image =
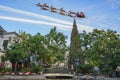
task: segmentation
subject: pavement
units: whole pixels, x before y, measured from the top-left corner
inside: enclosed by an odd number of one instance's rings
[[[48,80],[43,76],[45,75],[28,75],[24,76],[16,75],[0,75],[0,80]],[[96,76],[96,79],[89,79],[92,80],[120,80],[120,78],[112,78],[101,76]],[[76,78],[75,79],[71,79],[72,80],[83,80],[85,79]],[[66,80],[64,79],[53,79],[55,80]],[[51,80],[52,80],[52,79],[48,79]],[[80,77],[80,76],[79,75],[79,77]],[[67,80],[68,80],[68,79],[67,78]],[[70,80],[70,79],[69,79],[69,80]]]
[[[0,80],[46,80],[46,78],[42,75],[29,75],[25,76],[15,75],[0,75]]]
[[[117,77],[111,78],[113,77],[107,77],[100,75],[95,76],[87,75],[83,75],[81,76],[76,76],[74,80],[120,80],[120,78],[115,78]]]

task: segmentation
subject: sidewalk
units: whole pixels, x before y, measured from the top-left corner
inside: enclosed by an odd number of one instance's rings
[[[42,75],[30,75],[26,76],[14,75],[0,75],[0,80],[46,80],[46,78]],[[96,76],[96,80],[120,80],[120,78],[107,78],[103,76]],[[79,78],[73,79],[74,80],[80,80],[80,76]],[[57,78],[57,80],[58,80],[58,79]],[[68,79],[67,78],[67,80],[68,80]],[[72,79],[71,78],[71,80],[72,80]]]
[[[120,78],[116,78],[106,77],[101,75],[95,76],[87,75],[83,75],[81,76],[77,76],[76,75],[75,80],[120,80]]]
[[[30,75],[26,76],[14,75],[0,75],[0,80],[46,80],[46,78],[42,75]]]

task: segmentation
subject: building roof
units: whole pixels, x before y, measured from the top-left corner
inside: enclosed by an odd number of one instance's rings
[[[12,34],[19,35],[18,33],[14,32],[8,32],[1,27],[3,26],[0,26],[0,35]]]
[[[2,26],[0,26],[0,35],[6,32],[8,32],[2,28]]]
[[[6,32],[4,33],[3,34],[3,35],[10,34],[20,35],[18,33],[14,32]]]

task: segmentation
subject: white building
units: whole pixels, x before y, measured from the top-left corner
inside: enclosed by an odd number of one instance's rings
[[[17,39],[18,34],[15,32],[8,32],[5,30],[0,26],[0,64],[1,62],[1,55],[2,57],[5,53],[5,49],[12,45],[14,42],[15,44],[15,42]],[[8,67],[12,65],[10,64],[8,65],[6,66]],[[8,61],[6,61],[6,63],[11,63]]]
[[[0,25],[0,51],[4,52],[6,48],[13,44],[16,40],[18,35],[16,32],[9,32],[5,31]]]

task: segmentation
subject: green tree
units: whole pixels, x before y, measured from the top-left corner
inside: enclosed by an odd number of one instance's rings
[[[32,57],[33,54],[38,62],[39,60],[43,62],[41,63],[45,63],[46,61],[46,59],[50,53],[48,49],[47,48],[47,42],[45,36],[43,36],[39,33],[37,33],[37,34],[29,38],[27,41],[28,42],[27,47],[29,47],[29,51]]]
[[[44,36],[39,33],[38,32],[35,36],[34,34],[33,36],[27,33],[22,31],[18,37],[20,38],[18,42],[15,43],[6,50],[6,54],[5,55],[7,60],[11,60],[9,61],[15,64],[16,64],[16,62],[20,60],[27,59],[29,63],[31,55],[33,58],[34,56],[34,62],[36,66],[40,64],[42,65],[47,64],[51,65],[52,64],[58,60],[59,61],[63,61],[64,59],[64,54],[65,54],[67,49],[66,42],[66,38],[67,38],[63,33],[59,32],[58,33],[55,27],[49,31],[51,32],[49,33],[48,34]]]
[[[23,51],[25,51],[22,47],[21,43],[15,43],[15,44],[11,46],[8,48],[7,48],[5,56],[6,60],[9,60],[12,64],[12,66],[13,70],[14,70],[16,66],[18,61],[19,61],[24,59],[29,56]]]
[[[52,54],[50,55],[53,55],[57,62],[58,61],[63,61],[64,59],[65,54],[67,49],[66,42],[67,36],[66,36],[62,33],[61,32],[57,32],[56,27],[52,28],[48,34],[47,33],[46,38],[48,42],[47,48],[49,49]]]
[[[80,40],[79,31],[78,33],[76,22],[74,18],[74,20],[73,27],[71,35],[71,41],[70,46],[69,59],[69,63],[68,61],[69,64],[68,65],[70,69],[72,64],[75,70],[75,65],[76,67],[75,62],[76,64],[75,60],[80,60],[81,64],[82,62],[82,58],[78,57],[80,54],[81,47],[80,46]]]
[[[94,29],[93,32],[88,33],[84,32],[80,34],[81,43],[82,45],[80,46],[84,49],[82,49],[82,54],[83,52],[85,56],[85,60],[90,64],[99,66],[101,69],[101,71],[107,74],[111,72],[113,72],[113,69],[115,72],[116,65],[120,65],[119,63],[120,59],[117,57],[120,57],[120,48],[119,50],[120,44],[119,45],[120,39],[120,37],[116,32],[111,30],[106,30],[108,31]]]

